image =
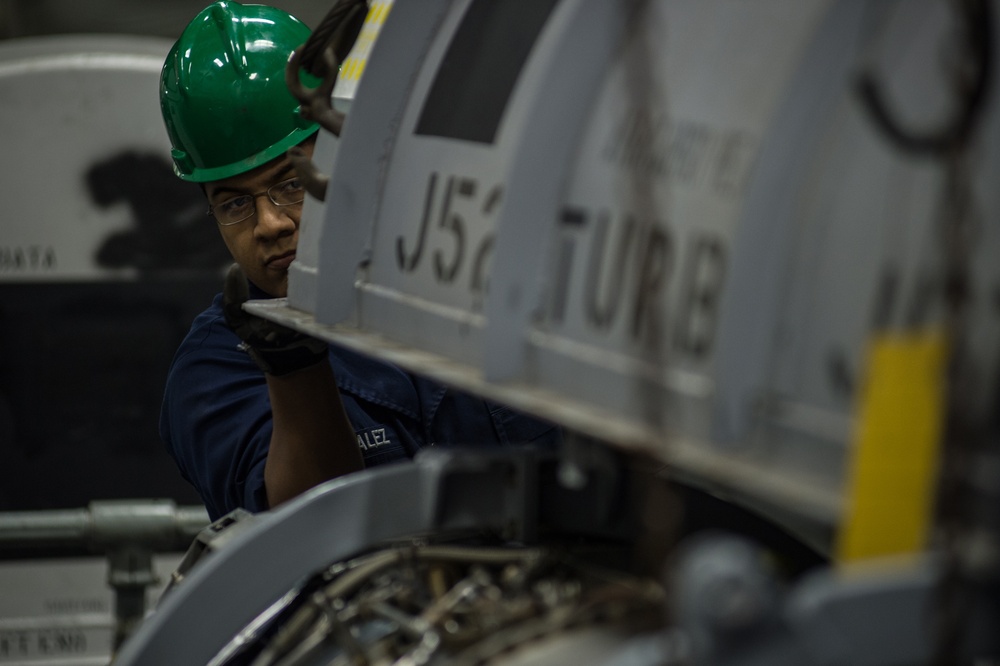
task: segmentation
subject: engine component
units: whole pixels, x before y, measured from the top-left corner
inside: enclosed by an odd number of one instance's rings
[[[424,664],[428,663],[477,664],[582,627],[615,626],[620,638],[663,627],[665,607],[664,589],[653,581],[596,565],[563,551],[541,548],[497,548],[415,543],[384,548],[329,568],[300,592],[298,598],[270,626],[257,631],[267,635],[250,645],[257,653],[247,662],[251,649],[238,650],[219,664],[249,663],[253,666],[291,666],[297,664]],[[245,644],[246,635],[236,641]]]

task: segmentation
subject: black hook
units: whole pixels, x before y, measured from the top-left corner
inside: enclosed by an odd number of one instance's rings
[[[890,111],[875,75],[870,71],[862,73],[858,82],[858,91],[864,106],[879,129],[900,148],[911,153],[943,156],[964,143],[971,134],[980,111],[988,95],[991,81],[993,49],[992,40],[992,13],[990,0],[956,0],[961,4],[958,8],[967,39],[962,42],[963,50],[973,68],[971,78],[958,90],[962,98],[953,117],[936,128],[921,132],[903,126]]]

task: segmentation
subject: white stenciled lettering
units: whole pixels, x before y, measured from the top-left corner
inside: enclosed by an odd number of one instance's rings
[[[364,432],[357,434],[358,443],[360,448],[365,451],[377,449],[383,446],[391,444],[391,440],[387,437],[385,428],[375,428]]]

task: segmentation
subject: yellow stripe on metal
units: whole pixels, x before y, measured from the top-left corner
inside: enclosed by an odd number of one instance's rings
[[[355,58],[349,58],[345,63],[344,70],[342,74],[342,78],[346,80],[352,80],[356,79],[355,72],[357,68],[358,60]]]
[[[845,517],[838,537],[837,551],[840,561],[847,562],[883,556],[917,553],[926,547],[932,523],[935,486],[938,474],[941,433],[945,414],[945,370],[948,346],[943,331],[878,335],[871,341],[866,376],[859,398],[858,419],[853,445],[853,464],[850,474]]]

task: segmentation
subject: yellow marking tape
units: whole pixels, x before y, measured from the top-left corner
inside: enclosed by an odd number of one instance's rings
[[[939,466],[940,443],[945,412],[945,375],[948,347],[943,331],[878,335],[871,341],[866,375],[861,391],[848,490],[846,513],[838,536],[837,553],[842,563],[882,556],[915,553],[926,547],[933,519],[934,498]]]
[[[340,80],[355,81],[361,78],[372,46],[392,6],[392,1],[388,2],[377,2],[371,5],[351,54],[343,63],[340,73]]]

